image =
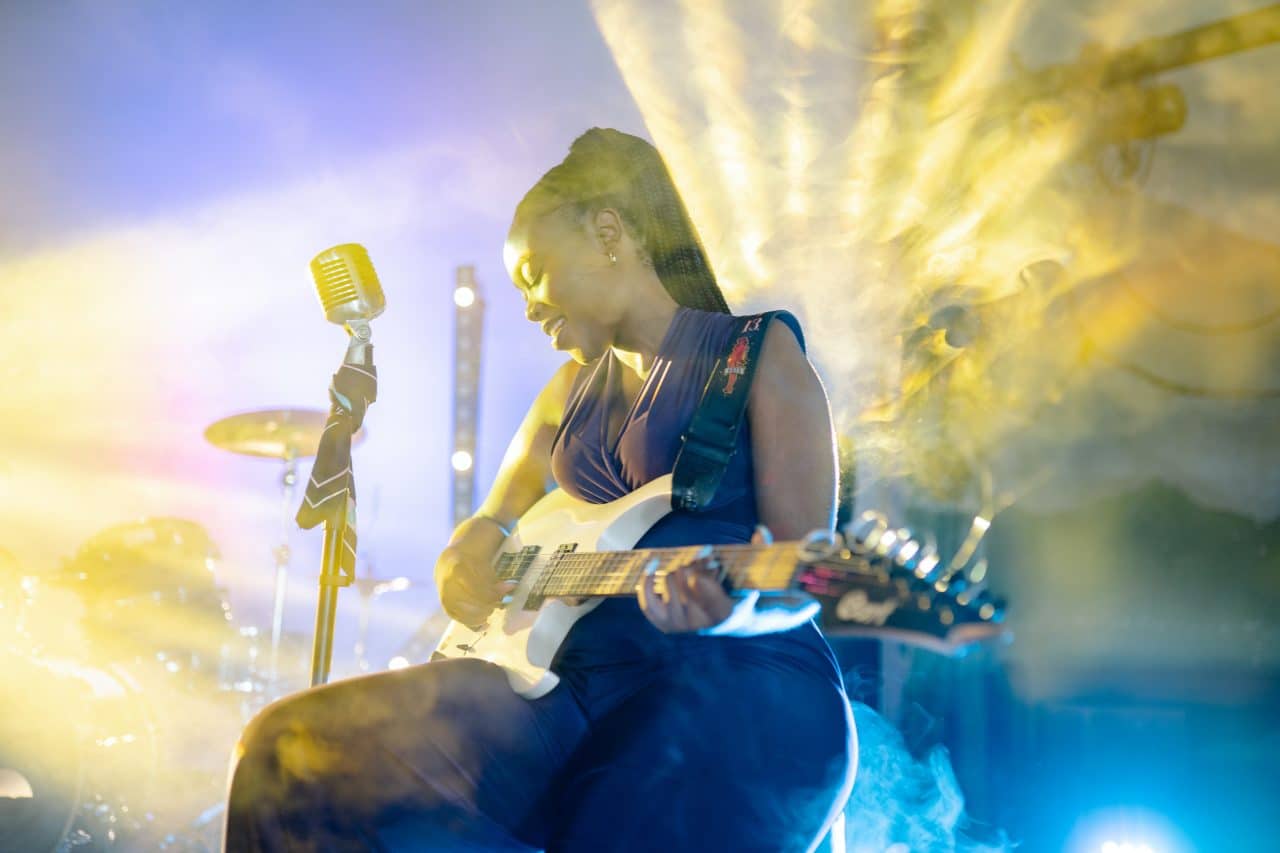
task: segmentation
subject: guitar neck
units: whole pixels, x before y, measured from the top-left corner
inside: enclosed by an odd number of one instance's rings
[[[702,546],[606,552],[579,552],[559,550],[546,557],[521,551],[501,555],[495,566],[500,579],[514,580],[520,577],[534,560],[545,559],[549,561],[531,592],[534,598],[630,596],[652,564],[654,573],[661,575],[697,558]],[[797,566],[796,556],[799,543],[782,542],[771,545],[716,545],[715,557],[733,588],[767,591],[790,588]]]
[[[821,605],[823,624],[847,633],[893,634],[943,651],[1003,632],[1004,600],[947,571],[933,551],[896,532],[893,538],[880,537],[869,547],[860,539],[851,547],[840,539],[823,548],[798,542],[714,546],[713,562],[732,589],[767,592],[796,590],[812,597]],[[661,576],[697,559],[704,546],[577,553],[573,544],[550,549],[533,544],[500,555],[493,565],[500,579],[519,582],[526,591],[520,605],[523,611],[539,610],[546,600],[631,596],[648,571]]]

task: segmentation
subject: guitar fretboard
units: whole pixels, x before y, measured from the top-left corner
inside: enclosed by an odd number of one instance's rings
[[[535,555],[517,551],[501,555],[494,566],[501,580],[519,580],[535,560],[547,560],[547,565],[540,573],[531,593],[533,600],[554,597],[591,597],[633,595],[637,585],[652,566],[654,573],[662,575],[696,559],[701,546],[608,552],[586,552],[560,551]],[[798,542],[783,542],[770,545],[724,545],[715,547],[714,558],[734,589],[783,590],[789,587],[796,572]]]

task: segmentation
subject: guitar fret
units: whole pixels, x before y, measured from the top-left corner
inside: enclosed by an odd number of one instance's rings
[[[536,595],[546,597],[605,596],[630,594],[643,578],[645,566],[653,559],[658,560],[657,574],[667,574],[678,565],[694,560],[701,546],[686,546],[635,551],[596,552],[565,552],[548,555],[549,563],[534,591]],[[788,588],[796,568],[796,553],[782,542],[771,546],[740,544],[716,546],[715,554],[731,586],[743,589],[779,590]]]

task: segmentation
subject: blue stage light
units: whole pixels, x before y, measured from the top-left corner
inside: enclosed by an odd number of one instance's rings
[[[1065,849],[1070,853],[1191,853],[1193,849],[1185,837],[1170,820],[1155,812],[1141,807],[1115,807],[1088,814],[1078,822]]]

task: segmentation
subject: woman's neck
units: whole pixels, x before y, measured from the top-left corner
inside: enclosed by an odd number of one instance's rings
[[[656,274],[650,269],[644,281],[634,288],[635,297],[631,306],[618,325],[612,348],[617,358],[639,376],[644,379],[648,374],[679,306],[662,285]]]

